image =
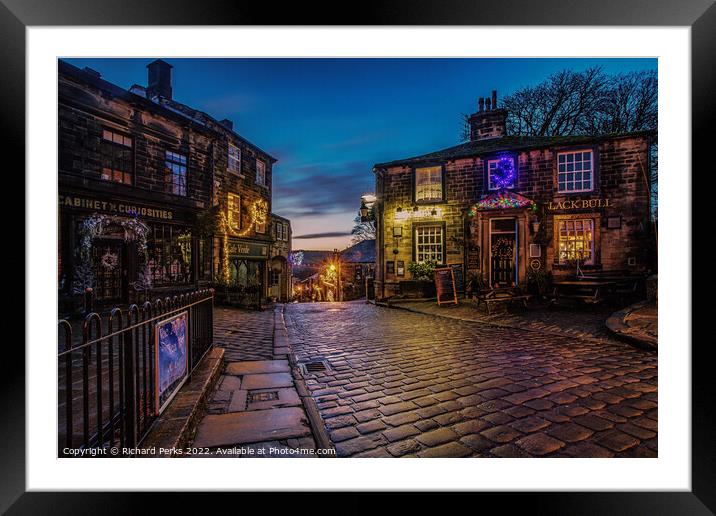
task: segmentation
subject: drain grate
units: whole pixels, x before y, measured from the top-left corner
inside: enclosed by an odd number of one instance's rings
[[[277,400],[279,396],[278,395],[278,391],[270,391],[268,392],[249,392],[248,399],[249,403],[261,402]]]
[[[299,364],[303,373],[309,374],[313,374],[327,371],[329,368],[327,362],[324,360],[319,360],[315,361],[307,362]]]

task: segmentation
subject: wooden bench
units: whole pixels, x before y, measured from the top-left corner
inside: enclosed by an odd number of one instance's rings
[[[520,304],[527,310],[527,302],[532,296],[528,294],[524,294],[518,287],[506,287],[504,288],[498,288],[478,293],[476,297],[477,301],[477,305],[479,308],[481,302],[485,304],[488,315],[491,314],[492,306],[501,304],[505,305]]]

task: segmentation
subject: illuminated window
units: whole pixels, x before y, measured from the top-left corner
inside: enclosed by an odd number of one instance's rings
[[[438,263],[443,263],[443,231],[442,226],[419,226],[416,228],[415,251],[416,261],[419,263],[429,261],[434,261]]]
[[[233,173],[240,174],[241,154],[240,148],[233,144],[229,142],[228,147],[228,170]]]
[[[576,219],[574,220],[563,220],[559,221],[559,243],[559,263],[568,263],[569,261],[578,260],[583,264],[594,264],[594,221],[591,219]]]
[[[260,160],[256,160],[256,183],[265,186],[266,184],[266,180],[265,163]]]
[[[192,282],[191,232],[187,229],[169,225],[152,225],[147,242],[147,263],[153,286],[159,286],[177,284],[187,284]]]
[[[558,154],[558,192],[578,192],[591,191],[593,188],[593,155],[592,151],[581,151],[577,152],[564,152]]]
[[[170,151],[165,151],[165,183],[167,191],[176,195],[187,196],[187,156]]]
[[[227,216],[229,228],[234,231],[238,231],[241,227],[241,203],[240,196],[232,193],[228,193],[227,208]]]
[[[102,164],[101,179],[126,184],[132,184],[133,166],[132,151],[133,143],[132,138],[113,131],[104,129],[101,144],[101,156]]]
[[[433,167],[415,168],[415,201],[441,201],[443,197],[442,178],[442,166]]]

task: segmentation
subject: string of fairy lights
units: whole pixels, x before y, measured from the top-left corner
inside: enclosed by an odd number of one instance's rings
[[[249,211],[251,221],[246,228],[240,231],[233,229],[226,212],[221,211],[219,215],[221,228],[223,233],[223,254],[221,263],[222,275],[225,284],[228,284],[230,280],[229,265],[229,236],[236,237],[242,237],[247,235],[258,227],[267,223],[268,217],[268,204],[266,200],[262,199],[257,199],[252,204]]]

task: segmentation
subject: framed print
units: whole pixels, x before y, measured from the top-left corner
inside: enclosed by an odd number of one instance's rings
[[[26,172],[20,188],[5,187],[12,197],[26,188],[26,347],[8,346],[4,414],[10,428],[4,444],[1,510],[78,513],[72,498],[38,491],[118,491],[110,503],[136,514],[138,502],[124,490],[272,490],[529,491],[523,498],[504,493],[533,512],[638,514],[656,506],[665,514],[713,512],[712,386],[703,347],[692,346],[691,238],[691,186],[704,170],[714,104],[712,67],[716,12],[707,0],[577,4],[563,1],[441,4],[419,0],[410,13],[392,1],[358,12],[348,29],[322,10],[290,6],[279,11],[215,1],[178,6],[167,2],[81,5],[70,0],[60,5],[3,0],[0,17],[4,42],[2,95],[6,156],[21,160],[11,170]],[[331,461],[280,461],[288,457],[335,458]],[[280,460],[231,462],[217,458],[261,458]]]
[[[161,413],[187,379],[189,365],[188,334],[188,312],[184,311],[167,319],[155,323],[154,332],[155,382],[155,410],[157,415]]]

